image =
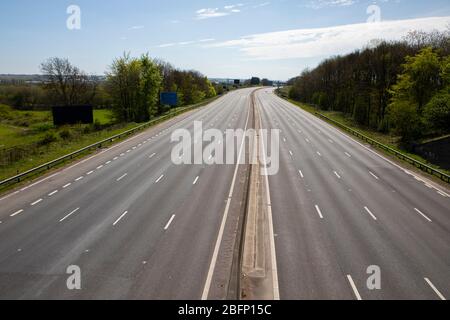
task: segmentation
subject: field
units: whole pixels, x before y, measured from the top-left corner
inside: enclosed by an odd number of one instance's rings
[[[54,127],[53,129],[51,112],[47,111],[18,111],[4,105],[0,105],[0,149],[13,148],[11,147],[21,146],[37,142],[41,140],[50,129],[57,131]],[[105,126],[113,124],[112,114],[110,110],[94,110],[94,121],[103,126]],[[63,130],[68,128],[66,127],[61,129]]]

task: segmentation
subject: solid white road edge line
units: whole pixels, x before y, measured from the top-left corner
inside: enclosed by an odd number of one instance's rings
[[[270,187],[269,183],[267,165],[264,169],[265,171],[265,179],[267,199],[266,198],[267,203],[268,215],[269,231],[271,258],[272,275],[273,297],[274,300],[280,300],[279,285],[277,264],[276,257],[275,237],[274,232],[273,220],[271,199],[270,192]],[[260,139],[264,157],[264,163],[267,163],[264,141],[263,139]],[[260,112],[259,114],[260,123],[262,127],[262,120]]]
[[[220,227],[213,254],[209,268],[201,299],[204,300],[208,299],[209,292],[211,285],[213,275],[216,265],[218,255],[220,247],[222,240],[224,230],[227,219],[232,196],[234,189],[235,184],[237,177],[241,157],[242,157],[243,148],[244,144],[244,139],[241,144],[238,159],[229,193],[227,202]],[[247,129],[250,112],[250,107],[247,114],[247,118],[244,130],[244,133]]]
[[[352,275],[347,275],[347,278],[355,295],[357,299],[358,300],[362,300],[362,299],[354,282],[351,276]]]
[[[441,300],[445,301],[446,299],[441,293],[428,278],[424,278],[424,279],[427,283],[437,295]]]

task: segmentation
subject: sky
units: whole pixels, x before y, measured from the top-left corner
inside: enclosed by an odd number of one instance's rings
[[[277,80],[286,80],[299,74],[306,68],[312,68],[325,58],[335,55],[348,53],[365,46],[375,39],[399,40],[411,30],[444,30],[450,26],[450,1],[446,0],[257,0],[229,0],[225,1],[177,0],[16,0],[0,2],[0,74],[30,74],[39,73],[39,63],[50,57],[65,57],[89,74],[103,75],[114,59],[128,52],[134,57],[148,52],[152,57],[163,59],[182,69],[195,69],[212,78],[248,78],[255,76]]]

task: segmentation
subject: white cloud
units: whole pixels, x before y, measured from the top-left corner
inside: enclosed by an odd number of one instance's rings
[[[261,3],[253,6],[253,8],[256,8],[254,9],[264,7],[270,5],[270,2],[263,2],[265,3]]]
[[[156,46],[158,48],[165,48],[177,46],[185,46],[199,44],[203,44],[209,42],[215,41],[215,39],[213,38],[206,38],[204,39],[188,41],[185,41],[170,43],[161,44]]]
[[[309,5],[306,6],[308,7],[318,9],[325,7],[326,7],[349,6],[354,4],[359,1],[357,0],[312,0]]]
[[[300,29],[252,35],[246,36],[239,39],[208,45],[208,47],[225,47],[238,48],[246,57],[256,60],[270,60],[321,57],[348,53],[365,46],[373,39],[396,40],[400,39],[412,30],[417,30],[430,31],[435,29],[440,30],[445,30],[450,21],[450,17],[431,17],[418,19],[386,21],[375,23],[364,23],[321,28],[309,29]]]
[[[220,17],[227,16],[234,13],[238,13],[242,10],[238,8],[240,8],[244,6],[244,4],[240,3],[236,4],[233,4],[224,6],[223,10],[222,10],[218,8],[204,8],[196,11],[196,18],[197,20],[201,20]]]
[[[178,45],[182,46],[194,44],[196,42],[194,41],[185,41],[183,42],[179,42]]]
[[[128,29],[130,30],[137,30],[144,29],[144,26],[133,26]]]
[[[171,47],[177,45],[176,43],[167,43],[165,44],[161,44],[156,47],[162,48],[164,48]]]
[[[230,14],[229,12],[223,12],[219,11],[219,8],[206,8],[196,11],[197,15],[196,19],[201,20],[206,19],[219,17],[226,16]]]
[[[241,3],[239,3],[237,4],[228,5],[224,6],[225,11],[226,10],[232,10],[237,8],[242,7],[245,5]]]

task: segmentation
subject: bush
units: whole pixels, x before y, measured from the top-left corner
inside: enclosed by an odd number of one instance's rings
[[[396,132],[402,137],[402,142],[408,143],[413,141],[421,137],[422,131],[422,122],[420,117],[417,111],[417,106],[413,101],[408,101],[400,100],[392,103],[389,107],[389,119],[390,123],[394,128]]]
[[[39,143],[41,145],[48,145],[58,140],[58,139],[55,133],[53,132],[48,132],[42,139]]]
[[[54,128],[53,124],[49,123],[41,123],[43,124],[38,124],[34,126],[34,130],[36,130],[38,132],[46,132]]]
[[[12,111],[10,107],[5,105],[1,105],[0,103],[0,119],[12,120]]]
[[[441,93],[434,96],[429,103],[425,106],[424,111],[424,115],[427,123],[429,127],[433,130],[440,131],[444,133],[450,132],[450,93]]]
[[[13,125],[21,127],[29,127],[30,125],[29,121],[20,119],[19,120],[15,120],[13,123]]]
[[[93,131],[99,131],[103,129],[103,127],[101,123],[98,119],[95,119],[95,120],[91,126],[92,126]]]

